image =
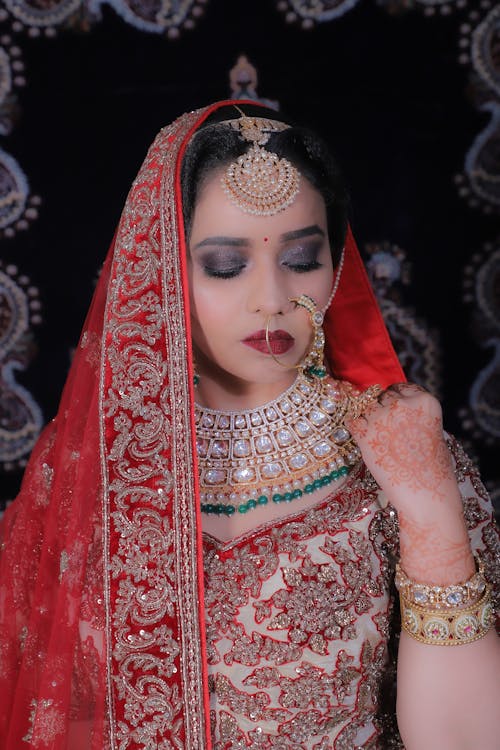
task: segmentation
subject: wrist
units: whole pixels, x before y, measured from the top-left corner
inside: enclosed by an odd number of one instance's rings
[[[446,585],[459,583],[473,575],[476,570],[463,515],[438,513],[428,518],[424,516],[417,519],[405,512],[399,512],[400,532],[400,558],[401,566],[409,577],[424,584],[435,585]]]
[[[484,563],[478,556],[475,560],[477,569],[472,576],[457,583],[442,586],[434,585],[430,586],[409,578],[400,562],[396,565],[395,584],[401,596],[411,603],[428,608],[443,609],[468,606],[477,602],[486,590],[487,582],[484,575]]]
[[[471,643],[485,636],[493,623],[493,612],[491,600],[491,590],[484,576],[484,565],[478,558],[478,570],[469,578],[456,585],[438,586],[429,586],[415,581],[408,577],[399,564],[396,568],[395,583],[400,595],[402,629],[416,640],[428,645],[454,646]]]

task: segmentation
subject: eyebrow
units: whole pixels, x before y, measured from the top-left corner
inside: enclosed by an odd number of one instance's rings
[[[301,229],[295,230],[285,233],[280,236],[280,241],[285,242],[293,240],[300,239],[304,237],[318,234],[323,237],[325,236],[325,232],[316,224]]]
[[[195,245],[193,250],[208,246],[216,245],[230,247],[243,247],[248,245],[249,241],[244,238],[221,236],[214,236],[206,238]],[[279,238],[282,243],[313,235],[319,235],[325,237],[325,232],[319,226],[315,224],[296,230],[284,233]]]
[[[194,246],[193,250],[206,246],[217,245],[221,246],[238,247],[247,246],[249,241],[244,238],[240,238],[223,236],[212,236],[214,237],[209,237],[201,241]]]

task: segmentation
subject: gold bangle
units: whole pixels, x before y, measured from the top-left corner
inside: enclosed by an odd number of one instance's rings
[[[491,588],[487,584],[485,590],[480,600],[473,605],[459,609],[427,609],[420,606],[400,595],[402,629],[406,631],[411,637],[424,644],[447,646],[462,645],[476,641],[485,636],[493,624],[494,616],[491,600]]]
[[[396,567],[395,584],[400,594],[408,601],[419,606],[443,609],[460,608],[479,601],[486,588],[487,584],[484,574],[484,563],[477,557],[478,570],[473,576],[463,583],[449,585],[445,587],[418,583],[408,578],[398,563]]]

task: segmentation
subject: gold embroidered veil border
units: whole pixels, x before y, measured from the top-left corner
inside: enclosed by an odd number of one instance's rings
[[[113,245],[107,257],[61,399],[60,408],[33,451],[20,494],[8,510],[2,524],[3,552],[0,563],[0,695],[0,747],[15,750],[27,746],[62,750],[144,750],[153,746],[205,750],[210,747],[205,669],[201,580],[202,567],[193,436],[189,319],[185,304],[187,286],[183,248],[179,249],[177,167],[192,129],[213,110],[209,108],[185,115],[160,132],[151,147],[128,196]]]
[[[192,415],[192,365],[188,366],[189,319],[186,308],[187,288],[184,247],[179,246],[180,197],[177,192],[177,170],[191,130],[210,113],[210,109],[183,116],[158,134],[131,189],[118,230],[105,325],[106,350],[101,371],[101,413],[107,560],[108,570],[106,592],[108,643],[108,700],[111,712],[111,747],[146,748],[146,737],[195,750],[210,748],[206,686],[201,583],[202,579],[201,536],[197,521],[197,486]]]

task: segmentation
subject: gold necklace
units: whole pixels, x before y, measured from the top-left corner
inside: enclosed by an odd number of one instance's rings
[[[373,386],[362,393],[349,384],[329,379],[307,378],[299,374],[293,385],[276,399],[258,408],[239,412],[214,410],[195,404],[195,416],[201,497],[201,509],[203,513],[233,515],[236,511],[244,513],[270,502],[287,502],[310,493],[347,475],[360,458],[360,452],[345,424],[347,418],[354,419],[364,412],[368,404],[380,391],[379,386]]]

